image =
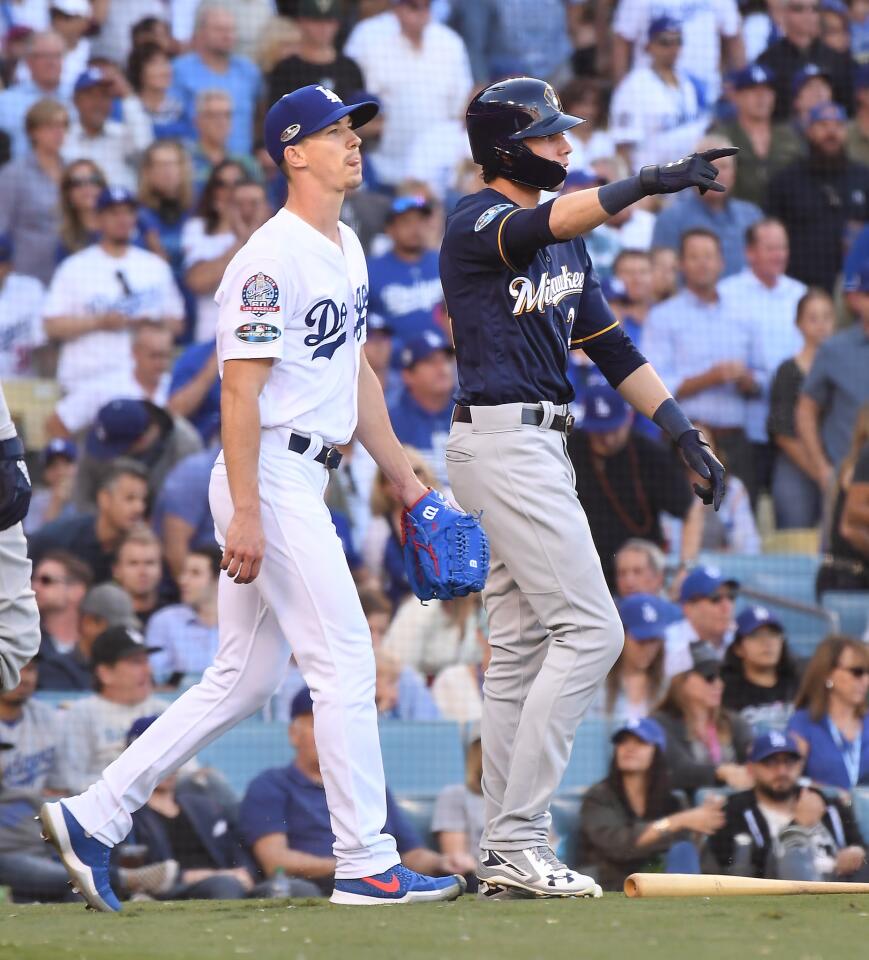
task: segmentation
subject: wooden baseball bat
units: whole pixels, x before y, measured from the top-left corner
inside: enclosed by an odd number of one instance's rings
[[[724,875],[702,875],[655,873],[634,873],[625,880],[623,893],[632,898],[646,897],[739,896],[818,894],[869,894],[869,883],[858,883],[762,879]]]

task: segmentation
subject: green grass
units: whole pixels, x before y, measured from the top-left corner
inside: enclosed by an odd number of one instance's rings
[[[467,897],[456,903],[375,908],[341,908],[322,901],[259,901],[202,903],[131,904],[118,916],[92,914],[79,905],[37,906],[0,905],[0,960],[226,960],[249,957],[259,960],[317,960],[321,958],[439,960],[673,960],[853,960],[869,956],[869,896],[840,896],[633,900],[612,893],[597,901],[483,902]]]

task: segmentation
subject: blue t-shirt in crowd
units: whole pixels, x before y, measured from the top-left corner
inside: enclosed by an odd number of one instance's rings
[[[209,505],[208,494],[211,472],[219,447],[215,445],[186,457],[173,467],[166,477],[153,509],[152,524],[157,535],[162,537],[162,529],[167,513],[178,517],[193,528],[190,546],[197,549],[201,548],[210,549],[216,548],[214,524]]]
[[[859,745],[854,742],[849,743],[838,730],[834,730],[826,716],[817,722],[811,719],[807,709],[795,711],[786,729],[804,739],[809,745],[803,774],[816,782],[849,790],[854,786],[869,784],[869,716],[863,718],[863,727]],[[846,760],[850,751],[856,762],[857,780],[856,785],[852,780]]]
[[[389,407],[389,414],[395,434],[400,442],[417,448],[434,469],[439,484],[447,484],[445,450],[450,428],[451,413],[454,405],[451,397],[441,410],[434,413],[425,410],[405,388]]]
[[[845,258],[843,269],[844,290],[849,290],[849,285],[855,283],[858,279],[859,275],[869,269],[869,226],[864,226],[857,234],[852,243]]]
[[[335,839],[331,826],[325,791],[322,785],[311,780],[294,765],[269,769],[259,775],[250,783],[241,804],[239,815],[239,829],[247,844],[252,847],[262,837],[275,833],[285,833],[290,849],[320,857],[332,857]],[[387,816],[384,831],[394,836],[399,854],[424,846],[421,839],[387,790],[386,795]]]
[[[429,330],[442,333],[434,315],[435,308],[443,301],[438,266],[438,254],[433,251],[426,252],[418,263],[406,263],[390,251],[369,261],[369,312],[382,316],[394,332],[394,357],[398,355],[404,342]]]
[[[193,380],[214,354],[217,342],[213,339],[207,342],[193,344],[186,348],[178,358],[173,367],[170,385],[170,397],[180,389]],[[200,433],[207,444],[210,440],[215,423],[219,422],[221,389],[219,376],[215,373],[214,379],[199,408],[191,413],[187,418]]]

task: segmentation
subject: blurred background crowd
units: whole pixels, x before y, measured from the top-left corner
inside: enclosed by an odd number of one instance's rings
[[[868,0],[74,0],[6,0],[0,4],[0,374],[36,483],[27,531],[43,642],[17,689],[0,693],[0,885],[19,901],[69,899],[65,871],[42,844],[32,816],[43,796],[82,791],[213,659],[217,644],[216,592],[220,561],[206,495],[221,428],[213,295],[229,259],[284,202],[286,188],[260,140],[263,113],[279,96],[309,83],[382,104],[379,118],[362,129],[365,181],[341,212],[363,241],[371,277],[366,352],[383,385],[394,427],[424,482],[442,488],[456,373],[437,267],[444,222],[459,197],[483,186],[464,137],[464,107],[481,83],[523,73],[551,79],[566,110],[587,120],[567,134],[573,149],[564,191],[588,189],[702,148],[738,145],[738,157],[718,162],[727,192],[647,198],[585,238],[614,313],[728,465],[728,493],[717,515],[692,496],[693,479],[651,422],[633,414],[579,350],[570,357],[577,426],[567,442],[581,500],[625,627],[625,648],[580,732],[552,814],[558,853],[612,890],[635,868],[790,877],[863,877],[869,826],[869,647],[869,25]],[[427,873],[472,873],[483,819],[479,722],[489,640],[479,597],[422,605],[409,593],[398,538],[401,505],[365,450],[351,443],[326,495],[373,634],[391,829],[408,866]],[[306,686],[293,662],[271,704],[158,786],[115,859],[115,886],[129,898],[328,894],[335,863]]]

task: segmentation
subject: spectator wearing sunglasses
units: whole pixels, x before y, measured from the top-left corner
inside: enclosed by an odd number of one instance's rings
[[[666,733],[666,758],[672,786],[690,794],[701,788],[725,785],[734,789],[748,789],[753,783],[744,763],[751,739],[750,726],[736,714],[722,707],[723,684],[719,654],[709,644],[700,642],[690,646],[691,666],[671,679],[669,689],[654,716]]]
[[[725,651],[733,639],[734,598],[739,586],[738,581],[724,577],[717,567],[703,565],[696,567],[685,577],[680,588],[679,599],[684,619],[678,621],[667,628],[665,639],[665,674],[669,677],[692,668],[691,646],[700,641],[707,645],[719,660],[723,659]]]
[[[850,636],[830,635],[820,643],[808,665],[795,700],[796,710],[788,726],[788,732],[794,735],[805,758],[805,775],[818,783],[849,790],[859,785],[869,785],[869,721],[867,717],[867,693],[869,689],[869,647]]]

